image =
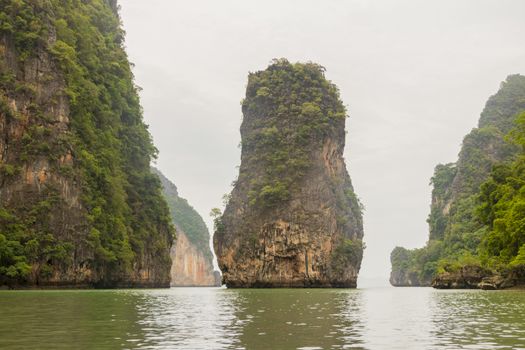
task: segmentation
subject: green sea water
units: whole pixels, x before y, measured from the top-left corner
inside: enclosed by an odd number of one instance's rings
[[[221,288],[176,288],[161,290],[126,290],[0,291],[0,349],[525,349],[525,291],[442,291],[429,288],[393,288],[385,287],[352,290],[336,289],[267,289],[233,290]]]

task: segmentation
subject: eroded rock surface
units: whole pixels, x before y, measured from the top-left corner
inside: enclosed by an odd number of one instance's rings
[[[250,74],[243,110],[244,117],[241,127],[242,149],[239,175],[222,217],[217,218],[214,245],[225,284],[231,287],[355,287],[362,257],[362,244],[363,230],[360,204],[355,193],[343,158],[346,112],[335,86],[324,78],[324,68],[314,64],[292,64],[283,59],[277,60],[264,71]]]

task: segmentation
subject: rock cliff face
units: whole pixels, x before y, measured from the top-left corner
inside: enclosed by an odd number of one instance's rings
[[[525,77],[518,75],[511,75],[502,83],[498,92],[489,98],[481,115],[478,126],[464,138],[457,162],[437,165],[430,183],[433,185],[431,207],[431,211],[427,221],[429,225],[429,240],[426,246],[420,249],[408,250],[397,247],[392,253],[392,261],[391,284],[398,286],[421,285],[431,285],[437,288],[479,288],[484,277],[491,278],[495,273],[485,266],[486,262],[482,262],[478,254],[491,227],[481,220],[478,211],[480,204],[480,188],[489,178],[494,167],[513,159],[520,153],[520,148],[507,140],[506,135],[514,128],[517,115],[525,109]]]
[[[362,257],[362,239],[363,235],[361,207],[353,188],[343,158],[346,112],[336,87],[324,78],[324,68],[312,63],[294,65],[281,58],[273,62],[266,70],[250,74],[245,98],[242,108],[244,117],[241,127],[242,149],[239,175],[222,217],[217,218],[214,245],[225,284],[229,287],[355,287]]]
[[[209,261],[200,250],[197,249],[189,240],[185,233],[177,227],[177,238],[176,243],[172,246],[171,251],[172,264],[171,271],[171,286],[220,286],[220,276],[217,276],[212,266]]]
[[[176,228],[177,238],[171,249],[170,255],[172,260],[171,271],[171,286],[220,286],[220,274],[213,270],[212,255],[209,245],[210,236],[207,228],[202,218],[194,208],[190,206],[186,199],[180,197],[176,186],[161,173],[156,168],[152,171],[157,174],[161,180],[163,190],[163,194],[167,201],[171,216]]]
[[[159,180],[149,172],[150,159],[154,156],[154,149],[146,127],[143,122],[131,71],[123,48],[121,31],[115,1],[31,2],[0,0],[0,285],[23,286],[99,286],[104,287],[169,286],[169,254],[173,231],[166,205],[161,196]]]

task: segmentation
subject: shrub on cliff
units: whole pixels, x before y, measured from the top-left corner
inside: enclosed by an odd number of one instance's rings
[[[243,160],[248,168],[253,163],[264,164],[265,175],[253,180],[249,196],[250,204],[265,207],[272,207],[290,198],[290,191],[304,175],[310,165],[310,153],[318,147],[321,137],[330,132],[331,120],[346,118],[346,109],[340,101],[337,87],[324,77],[324,67],[314,63],[291,63],[285,59],[276,59],[266,70],[249,74],[246,96],[242,103],[243,112],[249,114],[257,114],[265,117],[256,119],[252,134],[243,140],[243,147],[256,150],[257,155]]]
[[[10,216],[9,222],[0,226],[0,232],[7,242],[18,242],[22,248],[13,249],[16,258],[0,261],[7,270],[22,260],[40,267],[35,270],[46,278],[49,268],[60,267],[65,271],[71,263],[70,258],[76,254],[75,247],[88,247],[93,253],[90,261],[83,261],[103,279],[122,278],[147,261],[169,264],[169,248],[173,231],[168,210],[160,192],[158,177],[150,173],[149,164],[157,153],[143,119],[137,91],[123,45],[123,31],[114,7],[106,0],[79,1],[34,1],[0,0],[0,37],[13,44],[18,68],[33,59],[50,59],[56,71],[44,72],[43,80],[64,80],[63,93],[69,102],[68,130],[56,132],[52,119],[58,117],[46,115],[46,103],[56,103],[52,100],[37,104],[35,97],[37,92],[24,79],[24,71],[14,71],[13,66],[0,56],[0,98],[8,97],[15,100],[21,96],[32,101],[28,109],[30,117],[21,140],[22,150],[9,165],[17,167],[34,162],[38,159],[47,159],[52,167],[51,171],[68,179],[81,189],[86,228],[67,237],[59,237],[53,224],[59,215],[69,216],[60,212],[63,198],[57,198],[58,188],[50,183],[32,199],[28,197],[23,205],[2,207],[4,214],[0,221]],[[14,122],[17,116],[11,108],[2,104],[1,115]],[[74,165],[58,162],[59,157],[72,155]],[[38,209],[51,201],[52,205],[44,210]],[[0,270],[0,277],[12,277]],[[20,269],[20,275],[26,275],[26,269]]]
[[[525,146],[525,116],[521,112],[525,111],[525,77],[520,75],[511,75],[501,85],[500,89],[495,95],[490,97],[481,115],[478,128],[474,129],[464,138],[458,161],[450,164],[437,166],[431,182],[433,186],[431,211],[428,220],[430,230],[429,241],[425,247],[407,252],[403,267],[415,273],[421,278],[428,275],[431,279],[440,273],[460,271],[463,266],[478,266],[503,271],[514,265],[518,265],[521,260],[520,249],[525,243],[525,201],[522,197],[525,190],[523,186],[525,164],[523,150]],[[401,265],[393,261],[392,268],[394,273],[399,271]],[[441,247],[435,254],[430,252],[437,243]]]
[[[478,214],[484,224],[488,226],[488,233],[484,236],[480,251],[485,263],[493,267],[504,265],[518,266],[525,263],[525,138],[525,112],[517,118],[516,127],[509,135],[510,139],[521,147],[521,151],[514,161],[499,165],[492,171],[489,179],[481,186],[480,203]]]

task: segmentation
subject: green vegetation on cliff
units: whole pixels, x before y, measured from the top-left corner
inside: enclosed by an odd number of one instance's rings
[[[244,125],[254,131],[243,140],[243,149],[250,151],[251,157],[243,159],[246,169],[255,164],[264,165],[264,175],[253,180],[249,194],[250,204],[271,207],[290,198],[290,192],[306,172],[310,165],[310,157],[312,150],[318,148],[319,143],[330,130],[332,120],[346,118],[346,109],[340,100],[338,88],[324,77],[324,67],[314,63],[291,63],[284,59],[277,59],[265,70],[249,74],[246,96],[242,103],[243,113],[264,116],[264,118],[253,118],[253,125]]]
[[[213,266],[213,257],[209,245],[210,235],[207,227],[204,221],[197,211],[190,205],[186,199],[180,197],[178,193],[177,187],[158,170],[153,168],[153,172],[158,175],[161,180],[164,198],[166,199],[174,224],[182,230],[186,235],[191,243],[196,246],[198,250],[202,252],[204,256],[208,259],[210,266]]]
[[[494,168],[488,180],[481,186],[480,203],[477,213],[480,220],[488,229],[488,233],[484,236],[479,250],[482,263],[491,268],[498,270],[509,268],[514,269],[525,269],[525,112],[517,118],[517,126],[509,135],[512,141],[519,145],[521,150],[514,161],[500,164]]]
[[[434,277],[447,272],[454,272],[466,266],[480,266],[501,273],[520,263],[520,252],[525,252],[524,230],[525,212],[521,209],[520,198],[524,178],[522,169],[525,134],[524,117],[517,116],[525,110],[525,77],[520,75],[511,75],[501,85],[499,91],[489,99],[481,115],[478,128],[474,129],[464,139],[457,163],[436,166],[431,182],[433,186],[431,210],[428,220],[430,233],[427,245],[421,249],[408,250],[399,247],[394,250],[391,257],[392,267],[391,283],[396,284],[429,285]],[[403,283],[410,281],[415,283]]]
[[[28,117],[21,140],[11,140],[12,144],[20,143],[20,152],[2,163],[2,186],[17,181],[17,171],[43,159],[50,163],[52,174],[57,174],[81,189],[82,227],[70,234],[59,232],[55,223],[67,220],[68,211],[56,183],[47,180],[42,191],[24,199],[24,203],[14,201],[0,208],[0,281],[11,280],[22,282],[29,277],[30,266],[38,272],[31,280],[44,280],[56,271],[90,269],[94,271],[94,283],[110,284],[114,281],[126,281],[129,275],[141,269],[169,265],[169,249],[173,232],[168,209],[162,196],[158,178],[150,172],[150,162],[157,154],[146,126],[143,122],[137,91],[123,45],[123,35],[114,1],[104,0],[56,0],[36,1],[0,0],[0,38],[14,47],[14,52],[6,53],[10,48],[4,46],[0,62],[0,96],[2,117],[16,123],[16,118],[23,118],[5,101],[12,100],[29,100]],[[53,104],[59,96],[40,103],[34,86],[24,78],[30,73],[24,71],[32,62],[49,59],[54,70],[42,72],[42,81],[55,79],[63,80],[62,94],[67,98],[69,111],[67,130],[55,130],[53,120],[58,116],[46,114],[49,109],[46,103]],[[79,248],[87,251],[88,261],[78,261]],[[58,161],[70,155],[73,162]],[[10,62],[8,57],[16,57],[16,62]],[[168,278],[169,268],[163,274]]]
[[[336,86],[326,78],[324,67],[314,63],[292,63],[285,59],[274,59],[266,69],[249,74],[245,98],[242,103],[243,120],[241,126],[241,162],[238,178],[230,195],[226,196],[226,206],[223,214],[218,210],[211,210],[215,225],[214,246],[225,285],[235,287],[355,287],[364,248],[363,242],[362,207],[354,191],[343,156],[346,135],[345,128],[347,113]]]

